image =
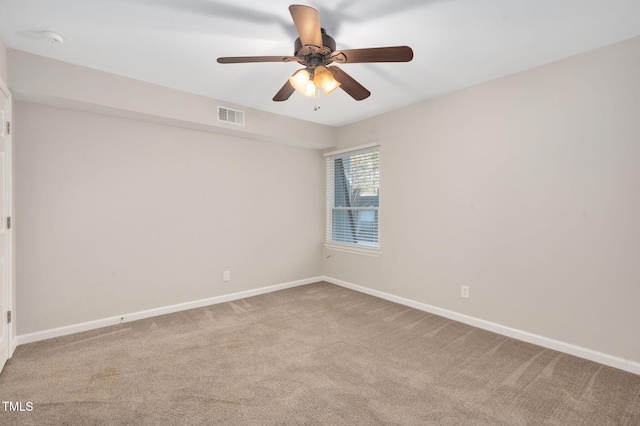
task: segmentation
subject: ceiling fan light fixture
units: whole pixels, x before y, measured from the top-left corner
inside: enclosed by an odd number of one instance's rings
[[[291,76],[289,80],[290,84],[298,91],[304,94],[306,89],[307,84],[310,80],[310,73],[305,69],[300,69]]]
[[[293,74],[290,78],[289,81],[291,85],[297,91],[305,96],[316,97],[316,87],[311,77],[310,72],[306,69],[300,69]]]
[[[331,93],[341,85],[337,80],[333,79],[332,80],[325,88],[324,86],[324,94],[327,95]]]
[[[305,96],[314,97],[316,97],[317,93],[317,89],[312,80],[309,80],[306,85],[305,90],[306,91],[302,92]]]
[[[323,89],[326,89],[330,85],[331,85],[334,80],[333,73],[324,66],[320,65],[315,68],[313,80],[316,87]]]

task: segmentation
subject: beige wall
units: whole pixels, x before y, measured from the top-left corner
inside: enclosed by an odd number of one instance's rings
[[[339,129],[339,147],[378,141],[381,145],[381,258],[374,258],[333,251],[325,251],[324,275],[640,363],[640,342],[637,331],[640,319],[640,77],[640,37],[501,79]],[[460,298],[460,285],[470,286],[471,299]]]
[[[336,128],[236,105],[226,102],[112,74],[19,51],[8,49],[8,71],[11,77],[11,89],[16,99],[66,108],[97,112],[109,115],[197,130],[269,142],[283,143],[317,149],[329,148],[335,139]],[[245,127],[217,121],[217,105],[240,109],[245,112]]]
[[[7,50],[5,45],[2,39],[0,37],[0,79],[2,79],[6,84],[8,80],[7,71]]]
[[[323,234],[323,197],[319,190],[323,181],[321,154],[315,150],[178,128],[18,101],[15,110],[16,136],[16,171],[17,293],[18,331],[20,335],[62,326],[318,276],[321,271],[321,246]],[[231,270],[231,282],[221,283],[223,270]]]

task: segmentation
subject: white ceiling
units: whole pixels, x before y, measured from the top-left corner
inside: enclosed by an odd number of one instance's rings
[[[294,93],[288,101],[277,103],[270,100],[300,64],[294,63],[218,64],[215,58],[222,56],[292,55],[296,32],[288,10],[289,0],[0,0],[0,36],[8,47],[275,113],[329,125],[342,125],[625,39],[640,35],[640,0],[392,0],[309,0],[307,4],[319,10],[321,26],[336,40],[338,49],[407,45],[414,49],[414,60],[408,63],[348,64],[342,68],[373,93],[368,99],[357,102],[340,90],[320,99],[321,109],[314,111],[316,100]],[[61,45],[52,44],[41,35],[44,30],[59,32],[66,41]]]

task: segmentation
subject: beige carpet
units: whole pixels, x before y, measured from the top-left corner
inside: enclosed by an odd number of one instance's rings
[[[640,376],[522,342],[390,302],[325,283],[317,283],[255,297],[20,346],[0,377],[0,398],[4,401],[33,402],[33,411],[5,412],[0,404],[0,424],[41,425],[209,425],[365,425],[388,424],[415,425],[640,425]]]

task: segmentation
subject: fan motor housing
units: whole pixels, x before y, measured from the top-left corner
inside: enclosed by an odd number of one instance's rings
[[[324,28],[321,28],[321,33],[323,46],[318,46],[321,50],[317,52],[313,52],[310,56],[312,57],[316,55],[323,57],[328,55],[336,50],[336,42],[331,36],[327,35]],[[300,51],[306,46],[303,46],[299,37],[295,40],[294,47],[294,55],[298,56],[301,52],[303,56],[308,56]],[[316,65],[322,65],[320,63]]]

